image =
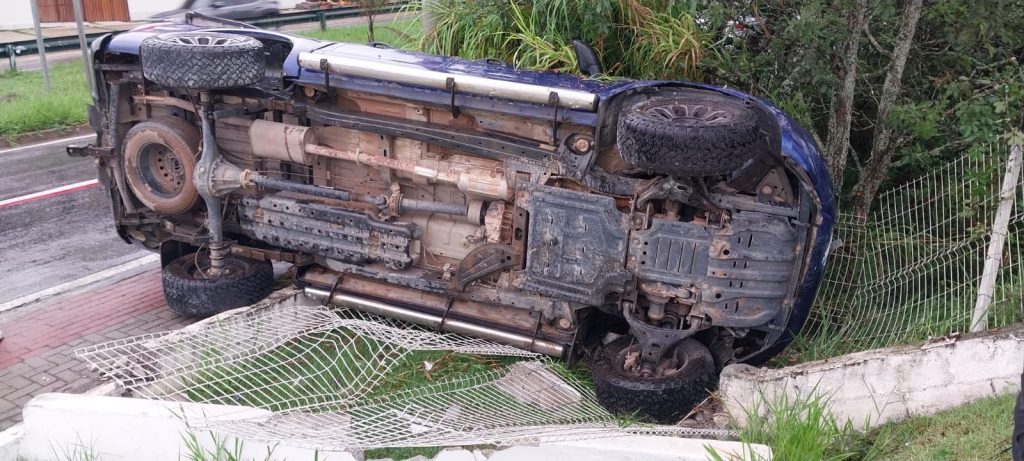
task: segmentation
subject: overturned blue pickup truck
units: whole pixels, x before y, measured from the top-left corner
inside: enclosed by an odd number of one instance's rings
[[[467,60],[361,45],[318,41],[226,22],[201,26],[193,15],[183,24],[154,24],[96,40],[91,49],[97,87],[89,119],[99,138],[96,144],[69,147],[70,155],[95,157],[112,204],[117,231],[124,240],[162,254],[164,291],[169,306],[184,315],[203,316],[256,302],[271,293],[273,260],[294,264],[297,283],[309,294],[330,303],[469,336],[484,338],[571,361],[589,360],[599,401],[611,410],[659,421],[677,420],[715,388],[720,368],[732,362],[762,363],[784,349],[807,319],[825,264],[834,216],[833,192],[819,152],[808,134],[775,106],[734,90],[686,82],[614,80],[521,70],[493,60]],[[589,72],[601,71],[588,48],[578,47]]]

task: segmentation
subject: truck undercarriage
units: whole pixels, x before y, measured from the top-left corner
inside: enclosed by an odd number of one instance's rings
[[[601,402],[618,411],[637,410],[655,420],[677,419],[714,387],[717,369],[730,361],[759,360],[781,338],[804,286],[823,219],[822,203],[806,173],[780,154],[780,126],[772,115],[757,103],[707,89],[667,83],[637,85],[605,99],[588,90],[413,65],[418,55],[362,46],[322,43],[301,53],[287,36],[247,30],[192,31],[147,36],[137,54],[112,52],[108,39],[93,51],[99,86],[90,118],[100,143],[68,149],[71,154],[97,156],[101,180],[109,189],[120,236],[164,255],[164,286],[169,305],[186,315],[206,315],[259,300],[271,290],[270,261],[287,261],[298,267],[298,284],[325,301],[572,360],[590,355]],[[511,70],[505,66],[485,64],[494,75]]]

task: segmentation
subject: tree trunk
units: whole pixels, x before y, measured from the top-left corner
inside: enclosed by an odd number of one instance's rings
[[[902,24],[893,49],[892,60],[883,85],[881,98],[879,103],[871,152],[873,152],[863,171],[855,192],[855,212],[857,216],[863,218],[867,216],[873,201],[890,165],[892,157],[892,131],[888,121],[889,114],[901,91],[902,83],[902,76],[922,9],[922,0],[907,0],[902,18]]]
[[[849,32],[843,41],[841,48],[840,65],[838,73],[840,84],[832,103],[824,149],[824,153],[829,172],[837,192],[841,190],[847,159],[857,72],[857,62],[861,35],[864,25],[867,6],[867,0],[854,0],[847,13],[847,23]]]
[[[421,18],[424,36],[429,37],[433,36],[436,26],[436,22],[433,13],[435,6],[436,0],[421,0]]]

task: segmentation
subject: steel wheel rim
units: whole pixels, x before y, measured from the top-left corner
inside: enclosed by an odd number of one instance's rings
[[[187,178],[187,174],[183,163],[169,147],[159,143],[152,142],[144,145],[139,151],[139,156],[137,167],[139,175],[146,187],[155,194],[164,198],[172,198],[180,194],[184,189]]]
[[[244,43],[245,38],[226,35],[210,34],[180,34],[171,36],[165,38],[168,42],[182,45],[197,46],[229,46]]]
[[[685,104],[671,103],[673,104],[658,105],[647,108],[645,112],[649,116],[656,119],[678,124],[691,126],[695,125],[706,126],[724,125],[732,123],[733,119],[733,114],[723,110],[712,108],[706,105],[700,104]]]
[[[637,342],[617,352],[613,358],[613,366],[626,375],[636,378],[643,378],[638,372],[639,368],[627,367],[627,360],[630,354],[641,354],[641,347]],[[675,365],[666,369],[660,376],[656,375],[647,378],[665,378],[674,376],[679,374],[689,361],[689,357],[680,353],[679,344],[672,352],[673,357],[667,357],[662,359],[662,361],[675,359]]]

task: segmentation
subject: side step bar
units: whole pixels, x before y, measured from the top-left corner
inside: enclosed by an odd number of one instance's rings
[[[481,338],[541,354],[562,358],[565,351],[564,345],[545,340],[499,330],[456,319],[447,318],[348,294],[337,292],[332,294],[329,290],[306,286],[303,293],[314,298],[324,300],[333,305],[348,307],[367,313],[393,318],[445,332]]]
[[[299,53],[298,61],[300,68],[318,72],[328,71],[340,75],[367,78],[469,94],[509,99],[543,105],[557,104],[559,107],[593,112],[597,110],[597,96],[590,92],[522,83],[448,72],[431,71],[420,68],[374,60],[362,59],[311,52]]]

